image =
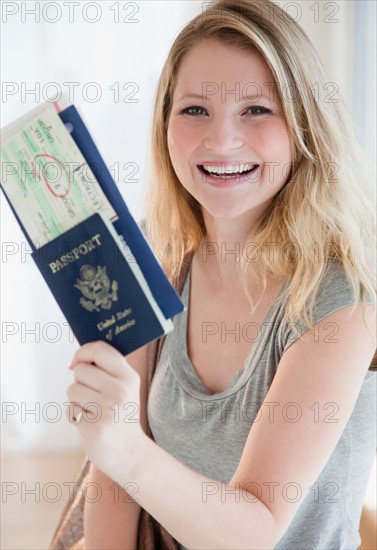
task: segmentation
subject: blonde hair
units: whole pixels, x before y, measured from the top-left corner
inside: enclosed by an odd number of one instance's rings
[[[146,231],[149,240],[170,280],[176,281],[186,255],[197,250],[203,242],[206,232],[200,204],[185,189],[176,176],[170,159],[167,142],[167,129],[179,68],[186,54],[202,39],[211,37],[231,45],[260,51],[274,76],[292,144],[293,162],[287,181],[248,236],[248,242],[259,248],[258,268],[264,291],[269,276],[291,279],[280,299],[286,301],[285,321],[292,323],[299,321],[312,326],[312,311],[320,283],[331,262],[342,264],[353,291],[353,312],[361,297],[363,305],[363,318],[365,324],[365,300],[368,293],[376,306],[375,261],[374,251],[375,239],[374,187],[367,160],[354,135],[351,122],[341,98],[331,101],[326,100],[327,79],[315,49],[301,27],[279,7],[268,0],[217,0],[188,24],[175,39],[163,69],[157,88],[152,124],[152,143],[151,174],[145,203]],[[253,310],[256,306],[246,287],[251,260],[240,257],[240,272],[243,286]],[[279,243],[278,252],[271,263],[268,249],[264,243]],[[292,99],[284,100],[283,90],[295,91]],[[316,88],[317,98],[312,87],[317,82]]]

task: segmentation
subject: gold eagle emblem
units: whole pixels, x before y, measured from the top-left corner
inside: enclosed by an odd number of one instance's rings
[[[97,268],[91,265],[87,264],[80,268],[80,278],[76,280],[74,287],[79,289],[83,295],[80,300],[80,304],[89,311],[100,311],[100,308],[107,310],[112,306],[112,303],[118,300],[118,283],[114,280],[111,284],[109,278],[106,273],[106,267],[97,266]]]

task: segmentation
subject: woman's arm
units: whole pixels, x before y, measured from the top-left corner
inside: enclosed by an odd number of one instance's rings
[[[85,550],[135,550],[137,546],[138,525],[141,509],[137,501],[137,487],[135,483],[131,483],[122,488],[92,464],[85,484],[86,498],[84,512],[84,535],[85,541],[84,546]],[[146,380],[147,346],[140,349],[127,356],[127,361],[138,373],[141,379],[140,392],[140,421],[144,432],[146,433],[147,421],[146,407],[148,390]],[[116,408],[114,408],[114,422],[116,419]]]
[[[134,501],[128,493],[92,464],[86,482],[86,498],[84,510],[84,550],[135,550],[137,546],[138,523],[141,509],[138,503]]]
[[[220,483],[188,468],[147,437],[139,424],[128,422],[116,425],[108,411],[99,422],[93,423],[84,419],[76,425],[82,436],[84,445],[91,460],[110,477],[122,485],[131,481],[138,486],[137,498],[141,507],[151,514],[175,539],[188,548],[213,549],[252,549],[273,548],[286,531],[300,505],[329,459],[351,415],[376,346],[374,339],[364,325],[360,304],[351,315],[350,307],[342,308],[328,315],[319,322],[315,335],[309,330],[283,354],[273,381],[264,402],[283,407],[292,403],[300,406],[302,413],[299,422],[291,422],[281,413],[271,421],[268,415],[262,415],[260,420],[252,425],[237,469],[228,484]],[[115,399],[127,406],[138,401],[140,380],[135,371],[114,348],[103,342],[94,342],[82,346],[75,354],[71,366],[74,370],[76,383],[68,389],[69,400],[82,406],[96,398],[101,402],[104,411]],[[336,422],[317,422],[313,415],[313,403],[327,404],[335,402],[337,410]],[[376,308],[366,305],[366,317],[374,334],[376,330]],[[287,486],[299,489],[299,499],[285,498]],[[327,329],[328,325],[337,327],[336,338],[329,339]]]
[[[304,498],[328,461],[351,415],[376,346],[375,341],[367,331],[362,321],[361,306],[357,306],[355,313],[347,317],[351,308],[347,307],[332,313],[318,323],[318,331],[308,331],[284,353],[264,403],[277,405],[272,421],[269,414],[264,414],[252,426],[238,467],[228,484],[217,482],[189,469],[148,438],[144,438],[139,461],[133,461],[134,466],[124,478],[114,470],[116,480],[134,479],[138,484],[140,505],[155,518],[184,546],[194,549],[272,549],[285,533]],[[322,417],[319,421],[313,415],[313,403],[337,405],[337,418],[329,421]],[[294,404],[300,407],[302,415],[298,421],[291,421],[281,413],[283,407]],[[368,305],[366,309],[370,328],[376,333],[376,310]],[[335,338],[329,339],[328,326],[338,328]]]

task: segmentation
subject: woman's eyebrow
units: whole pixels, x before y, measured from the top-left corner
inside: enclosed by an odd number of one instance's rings
[[[202,94],[201,94],[187,93],[189,94],[184,94],[177,98],[177,101],[181,101],[181,100],[189,98],[193,98],[202,100],[206,97]]]
[[[240,99],[245,100],[264,99],[271,103],[273,102],[273,98],[272,100],[271,96],[267,96],[263,94],[250,94],[246,95],[242,95]]]
[[[201,100],[206,101],[213,95],[217,93],[221,93],[221,89],[217,92],[204,94],[187,93],[180,96],[176,101],[180,101],[184,99],[192,98]],[[255,94],[241,95],[238,101],[242,101],[258,99],[264,99],[270,102],[273,102],[270,95],[268,98],[267,96],[259,93]],[[237,94],[236,90],[229,90],[231,89],[225,91],[226,94],[231,96],[232,94],[235,95]]]

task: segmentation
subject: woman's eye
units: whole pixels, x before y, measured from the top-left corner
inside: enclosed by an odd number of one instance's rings
[[[194,106],[194,105],[181,110],[181,114],[189,114],[187,115],[195,116],[203,114],[205,110],[201,107],[197,106]]]
[[[271,110],[267,108],[260,106],[252,106],[246,111],[252,111],[251,114],[258,115],[264,114],[271,113]]]

